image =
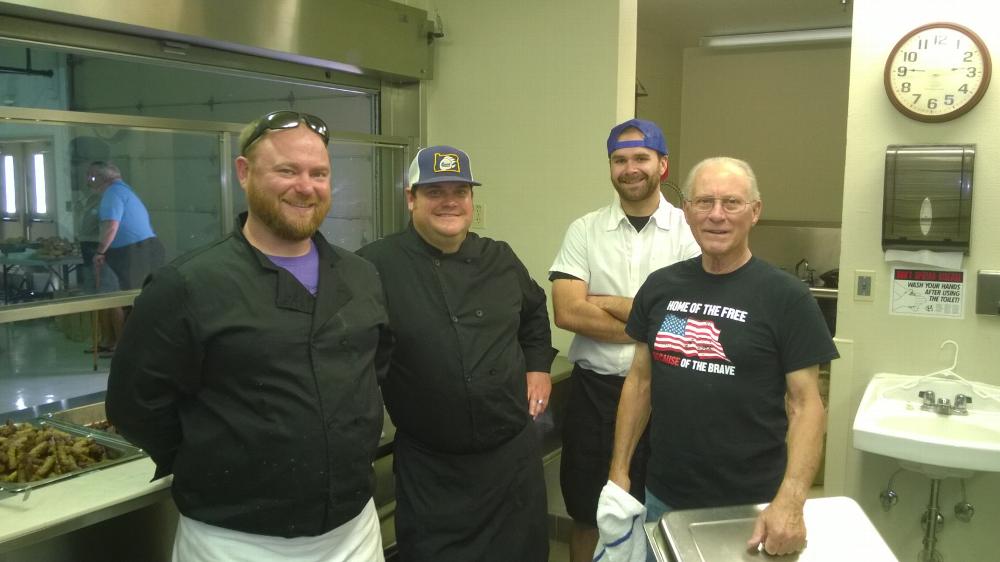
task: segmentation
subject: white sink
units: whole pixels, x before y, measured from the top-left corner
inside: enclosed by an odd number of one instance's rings
[[[926,377],[881,373],[872,378],[860,403],[853,427],[854,445],[857,449],[896,458],[906,468],[922,472],[934,478],[971,476],[974,471],[1000,471],[1000,387],[937,375]],[[923,401],[918,392],[932,390],[938,398],[953,400],[956,395],[962,394],[973,397],[967,415],[947,415],[920,409]]]

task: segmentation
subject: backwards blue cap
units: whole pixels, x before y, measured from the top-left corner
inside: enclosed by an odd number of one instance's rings
[[[474,180],[469,156],[463,151],[451,146],[439,145],[425,148],[419,150],[411,163],[408,176],[410,186],[447,182],[459,182],[477,186],[482,184]]]
[[[665,138],[660,128],[651,121],[640,119],[631,119],[616,126],[611,131],[607,141],[608,157],[615,151],[622,148],[641,147],[649,148],[664,156],[668,154]],[[635,128],[642,133],[644,139],[636,140],[618,140],[618,137],[628,128]]]

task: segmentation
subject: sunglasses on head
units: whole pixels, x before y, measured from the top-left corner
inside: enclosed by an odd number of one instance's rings
[[[323,139],[324,145],[329,143],[328,127],[323,120],[314,115],[287,110],[281,110],[267,114],[262,118],[241,147],[240,154],[246,156],[246,150],[266,132],[272,130],[292,129],[297,127],[301,122]]]

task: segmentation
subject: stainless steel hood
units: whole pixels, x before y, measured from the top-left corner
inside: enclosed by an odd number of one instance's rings
[[[128,0],[0,0],[0,14],[160,39],[168,51],[184,52],[189,44],[303,64],[352,74],[375,75],[395,81],[415,81],[433,78],[430,33],[434,30],[426,11],[387,0],[159,0],[155,2]]]

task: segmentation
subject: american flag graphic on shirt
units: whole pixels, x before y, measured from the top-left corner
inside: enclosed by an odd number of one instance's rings
[[[710,321],[693,320],[669,313],[664,319],[656,336],[653,348],[658,351],[677,351],[688,357],[696,357],[702,359],[718,359],[729,361],[719,340],[720,330],[715,327],[714,322]]]

